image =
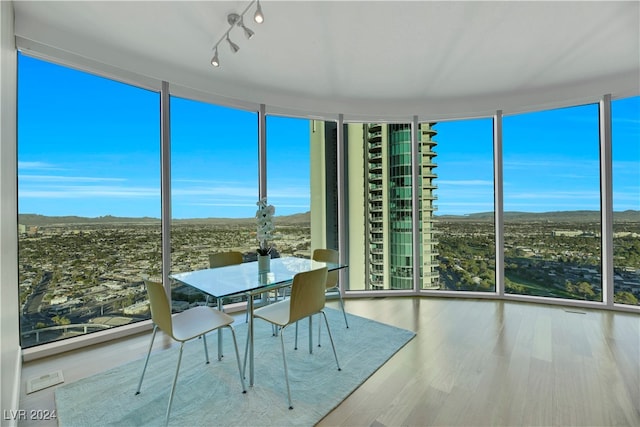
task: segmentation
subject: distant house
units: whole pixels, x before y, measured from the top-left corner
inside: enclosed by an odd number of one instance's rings
[[[145,301],[138,302],[129,306],[124,308],[123,310],[123,314],[130,315],[140,315],[148,312],[149,310],[149,301],[147,300],[143,300]]]

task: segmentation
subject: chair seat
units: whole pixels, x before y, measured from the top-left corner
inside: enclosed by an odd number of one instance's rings
[[[173,315],[172,316],[174,338],[180,342],[184,342],[223,326],[227,326],[233,323],[234,319],[230,316],[222,311],[205,306],[198,306]]]
[[[254,317],[260,318],[269,322],[275,324],[279,326],[284,326],[289,323],[290,305],[290,299],[288,299],[283,301],[268,305],[260,308],[254,311]]]

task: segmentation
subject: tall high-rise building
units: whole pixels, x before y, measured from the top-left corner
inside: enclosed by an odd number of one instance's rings
[[[421,223],[421,267],[422,289],[439,289],[439,269],[437,232],[435,228],[436,220],[433,213],[438,209],[435,203],[438,197],[434,193],[437,188],[435,181],[437,175],[434,170],[437,166],[433,159],[437,154],[432,150],[437,144],[433,139],[438,132],[433,128],[434,123],[422,123],[419,134],[420,165]]]
[[[344,128],[348,186],[346,202],[349,220],[348,236],[350,251],[348,257],[349,269],[367,279],[363,282],[349,282],[349,290],[413,289],[413,268],[420,268],[421,289],[435,289],[439,287],[437,241],[434,228],[435,194],[435,147],[433,123],[420,124],[418,145],[419,157],[419,179],[415,184],[412,179],[411,140],[411,124],[383,124],[379,123],[359,124],[349,123]],[[336,150],[335,123],[325,123],[322,132],[317,131],[317,121],[311,136],[312,145],[323,145],[325,153]],[[420,213],[420,250],[416,257],[413,252],[413,238],[412,189],[414,184],[418,186]],[[326,177],[322,180],[325,192],[334,187],[328,167]],[[312,194],[317,194],[313,186],[321,183],[312,179]]]

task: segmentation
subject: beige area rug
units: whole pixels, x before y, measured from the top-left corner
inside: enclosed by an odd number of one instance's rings
[[[216,335],[207,335],[211,364],[205,365],[202,340],[195,340],[186,344],[172,408],[170,425],[179,426],[313,426],[350,394],[401,348],[415,336],[413,332],[348,314],[349,329],[345,328],[342,312],[326,308],[342,371],[338,371],[325,327],[322,328],[322,348],[315,347],[312,355],[308,351],[308,321],[301,322],[299,330],[299,350],[293,350],[294,326],[284,331],[290,382],[294,409],[289,411],[283,372],[280,338],[272,336],[270,324],[256,319],[255,362],[255,385],[242,394],[230,333],[224,332],[225,356],[221,362],[216,360]],[[55,395],[59,426],[155,426],[163,424],[172,380],[177,361],[178,348],[152,353],[140,396],[135,394],[144,358],[96,375],[56,388]],[[245,323],[235,326],[242,358],[247,328]],[[314,341],[317,340],[317,317],[314,321]]]

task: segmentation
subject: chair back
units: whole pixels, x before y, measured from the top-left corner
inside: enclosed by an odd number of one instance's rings
[[[214,268],[226,266],[231,265],[241,264],[243,261],[243,256],[241,252],[235,251],[229,251],[227,252],[217,253],[209,255],[209,264],[210,268]]]
[[[172,324],[171,310],[168,298],[162,283],[144,280],[149,298],[152,320],[162,331],[173,337]]]
[[[299,320],[321,311],[325,305],[325,286],[327,274],[327,266],[322,268],[296,274],[293,280],[290,299],[290,307],[289,324]]]
[[[321,262],[339,263],[339,252],[335,250],[331,249],[315,249],[312,256],[313,260]],[[331,289],[337,287],[339,276],[339,270],[332,270],[327,273],[326,289]]]

